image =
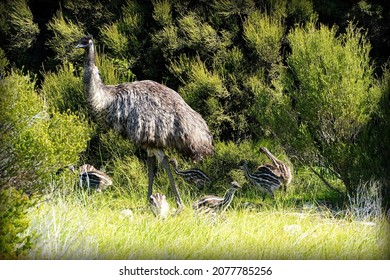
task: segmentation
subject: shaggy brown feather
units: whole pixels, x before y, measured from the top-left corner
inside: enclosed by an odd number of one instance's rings
[[[148,200],[152,193],[152,189],[156,168],[156,159],[161,163],[167,174],[176,198],[177,213],[181,212],[184,207],[172,175],[168,160],[163,151],[164,148],[175,149],[182,154],[196,160],[200,160],[204,157],[213,153],[212,138],[207,125],[201,116],[190,107],[176,91],[156,82],[148,80],[116,85],[104,85],[100,77],[98,69],[95,64],[95,52],[92,38],[88,36],[80,39],[79,43],[76,47],[85,49],[86,53],[84,69],[84,90],[94,116],[124,136],[132,140],[135,144],[147,149],[148,155],[147,161],[148,169]]]
[[[95,116],[104,120],[108,126],[113,128],[118,132],[132,140],[135,144],[145,148],[152,148],[156,149],[171,148],[195,160],[200,160],[204,157],[213,153],[212,138],[207,125],[203,118],[189,106],[179,94],[166,86],[150,80],[138,81],[116,85],[104,85],[101,80],[98,69],[94,63],[95,57],[93,43],[91,37],[83,37],[78,46],[86,49],[86,55],[84,73],[84,88],[89,103]]]

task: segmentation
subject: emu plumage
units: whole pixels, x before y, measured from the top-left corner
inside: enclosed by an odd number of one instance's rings
[[[86,49],[84,72],[84,90],[93,114],[97,119],[143,148],[148,150],[148,166],[149,178],[147,199],[152,193],[152,186],[155,174],[156,158],[160,161],[167,173],[176,198],[176,202],[179,208],[182,209],[182,202],[171,173],[168,160],[163,151],[166,148],[174,149],[193,160],[199,160],[213,153],[212,138],[207,125],[203,118],[189,106],[177,92],[161,84],[150,80],[138,81],[116,85],[104,85],[101,79],[95,61],[95,53],[94,44],[91,36],[87,36],[80,39],[79,43],[76,47]]]

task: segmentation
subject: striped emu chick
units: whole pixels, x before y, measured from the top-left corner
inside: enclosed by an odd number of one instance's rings
[[[246,161],[242,160],[239,164],[239,168],[244,171],[247,178],[250,182],[261,190],[265,194],[268,193],[274,199],[274,190],[278,189],[281,185],[281,180],[279,176],[273,172],[273,168],[268,165],[264,165],[258,168],[254,173],[250,173]],[[263,200],[265,196],[264,194]]]
[[[198,214],[211,215],[211,222],[215,222],[217,214],[222,214],[230,205],[233,199],[234,195],[237,190],[242,187],[235,181],[230,183],[230,187],[223,197],[220,197],[212,195],[208,195],[203,197],[193,204],[193,208]]]
[[[86,36],[81,38],[76,48],[81,48],[85,50],[84,74],[84,92],[93,115],[97,121],[104,124],[134,143],[147,151],[148,183],[147,201],[152,194],[157,164],[161,164],[167,174],[172,189],[176,199],[177,213],[181,212],[184,206],[174,180],[168,159],[164,152],[165,149],[174,149],[182,155],[196,161],[212,154],[214,149],[212,145],[212,136],[206,123],[200,114],[193,110],[176,91],[154,81],[148,80],[137,81],[115,85],[104,85],[95,62],[95,48],[92,36]]]
[[[171,159],[170,162],[173,166],[174,172],[178,175],[184,178],[184,180],[191,184],[193,184],[200,188],[202,188],[211,183],[211,181],[208,175],[203,172],[202,170],[198,169],[179,170],[178,168],[178,164],[176,159]]]
[[[149,198],[149,203],[152,211],[155,216],[159,218],[165,219],[168,217],[169,211],[169,205],[164,194],[156,193],[154,194],[152,194]]]
[[[80,186],[83,187],[87,188],[89,190],[94,190],[98,192],[100,192],[104,189],[111,185],[112,185],[112,181],[110,177],[108,175],[101,171],[97,169],[93,166],[89,164],[85,164],[80,167],[79,172]],[[70,170],[75,173],[75,170],[73,166],[69,166]]]
[[[283,185],[283,190],[286,191],[286,187],[291,183],[292,179],[292,174],[290,166],[284,162],[278,159],[265,147],[261,147],[259,151],[265,154],[266,154],[268,158],[272,161],[273,165],[267,165],[265,166],[270,166],[274,173],[280,177]],[[263,166],[258,167],[262,169]]]

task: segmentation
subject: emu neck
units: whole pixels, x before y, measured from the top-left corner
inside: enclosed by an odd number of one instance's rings
[[[234,194],[236,190],[237,189],[231,188],[227,191],[227,192],[224,198],[223,204],[225,205],[229,205],[233,198]]]
[[[252,179],[251,178],[251,175],[249,171],[248,167],[245,163],[243,166],[245,174],[247,177],[248,178]]]
[[[84,90],[88,102],[91,106],[94,112],[95,113],[99,113],[108,107],[111,99],[111,95],[105,92],[105,87],[100,77],[99,71],[95,63],[95,51],[93,46],[92,46],[86,50],[85,60],[84,67]]]

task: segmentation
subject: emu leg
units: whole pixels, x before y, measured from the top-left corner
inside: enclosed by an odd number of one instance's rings
[[[161,163],[167,174],[172,188],[176,199],[176,203],[178,208],[176,212],[176,214],[178,214],[184,209],[184,205],[183,204],[177,188],[173,178],[169,163],[168,159],[165,155]]]
[[[156,157],[153,155],[151,155],[147,157],[148,175],[148,191],[147,200],[148,202],[149,198],[152,194],[153,183],[155,175],[156,169]]]

